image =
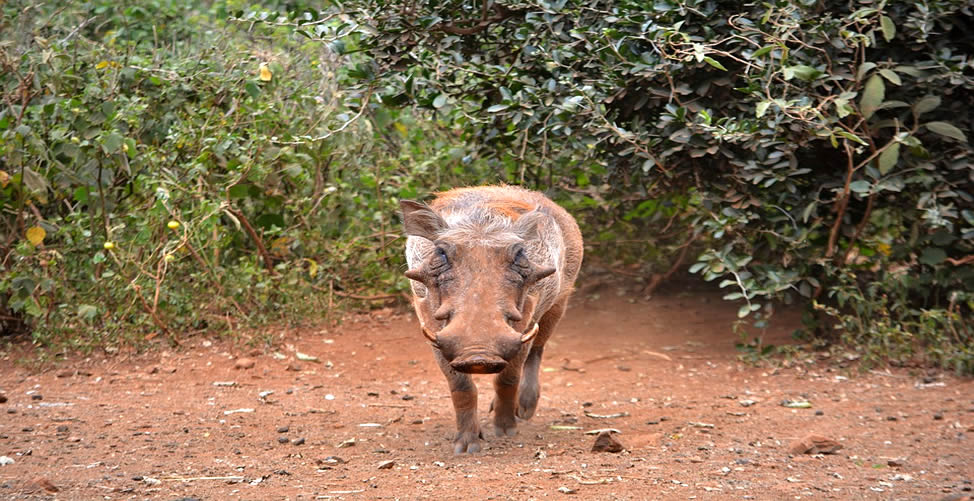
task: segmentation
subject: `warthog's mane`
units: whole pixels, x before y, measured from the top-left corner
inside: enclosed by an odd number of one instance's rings
[[[513,245],[524,241],[524,236],[519,234],[516,230],[515,221],[505,215],[497,213],[482,207],[468,208],[458,211],[448,211],[442,215],[447,224],[447,228],[438,234],[438,238],[446,240],[467,242],[471,244],[492,247],[501,247]]]

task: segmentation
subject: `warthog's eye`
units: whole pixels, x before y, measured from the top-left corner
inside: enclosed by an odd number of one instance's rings
[[[436,247],[430,261],[430,265],[434,273],[439,273],[449,268],[450,265],[446,250],[440,247]]]
[[[530,271],[531,266],[523,247],[519,247],[515,252],[512,264],[512,268],[523,277],[525,278]]]
[[[445,248],[437,246],[434,251],[429,263],[431,273],[434,277],[437,286],[441,286],[452,279],[452,273],[449,272],[452,267]]]

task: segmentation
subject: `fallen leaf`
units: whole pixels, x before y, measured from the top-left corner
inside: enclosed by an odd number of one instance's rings
[[[296,356],[299,360],[313,362],[317,362],[319,361],[318,357],[310,355],[305,354],[301,352],[296,352]]]
[[[668,361],[672,361],[672,358],[665,354],[657,352],[646,350],[642,350],[642,353],[648,355],[652,356]]]
[[[592,413],[588,411],[584,411],[584,415],[591,418],[600,419],[608,419],[624,417],[630,416],[628,412],[621,412],[610,414],[598,414]]]

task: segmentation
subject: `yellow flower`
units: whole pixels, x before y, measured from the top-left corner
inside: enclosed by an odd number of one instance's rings
[[[43,241],[46,235],[46,231],[42,227],[38,226],[33,226],[26,231],[26,238],[32,245],[36,246],[40,245]]]
[[[174,220],[170,220],[167,224],[167,227],[172,230],[175,230],[179,228],[180,224],[179,222]]]
[[[891,253],[891,247],[889,244],[880,242],[877,246],[877,251],[885,256],[889,256]]]
[[[259,79],[266,82],[271,81],[272,77],[272,73],[268,67],[266,63],[260,63],[259,70]]]
[[[104,241],[103,248],[106,250],[111,250],[115,248],[115,244],[114,243],[110,241],[106,241],[105,243]]]

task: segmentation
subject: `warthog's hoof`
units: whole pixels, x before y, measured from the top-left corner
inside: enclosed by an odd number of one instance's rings
[[[522,384],[519,389],[518,398],[518,405],[516,411],[516,416],[523,420],[528,420],[532,418],[536,410],[539,398],[538,384]]]
[[[474,432],[458,432],[457,436],[454,442],[454,453],[458,455],[466,453],[476,453],[482,450],[481,444],[482,434],[478,431]]]
[[[495,422],[495,435],[500,438],[507,437],[514,437],[517,433],[517,428],[516,423],[506,424],[500,425]]]

